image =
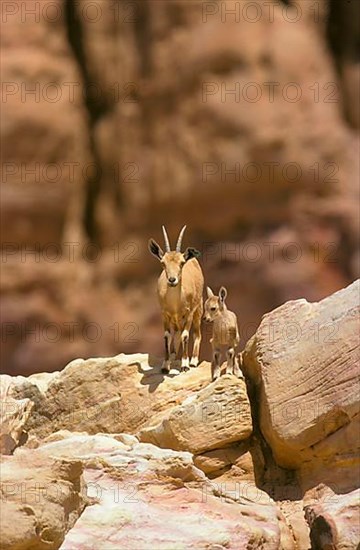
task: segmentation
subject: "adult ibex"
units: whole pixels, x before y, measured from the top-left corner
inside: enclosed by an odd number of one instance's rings
[[[189,370],[189,358],[188,351],[190,330],[193,324],[194,334],[194,341],[193,352],[190,365],[196,367],[199,362],[199,354],[201,339],[201,322],[203,310],[203,292],[204,280],[201,268],[196,258],[200,256],[200,252],[194,248],[188,247],[182,254],[181,249],[182,241],[186,226],[183,227],[179,235],[175,251],[171,250],[168,236],[165,227],[162,226],[165,244],[165,253],[154,239],[149,240],[149,251],[160,260],[163,270],[158,281],[158,295],[163,318],[165,346],[165,357],[162,367],[162,372],[170,372],[170,360],[172,352],[175,348],[175,354],[179,352],[180,340],[182,345],[181,371]]]

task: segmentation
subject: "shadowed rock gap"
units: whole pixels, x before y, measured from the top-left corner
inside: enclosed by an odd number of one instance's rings
[[[329,13],[327,25],[327,39],[335,58],[335,60],[338,64],[344,57],[354,62],[360,62],[360,5],[358,0],[347,0],[343,2],[339,2],[336,0],[329,0]]]
[[[139,58],[139,75],[143,82],[144,82],[152,76],[153,68],[153,64],[151,54],[152,50],[151,29],[151,14],[148,1],[140,1],[137,5],[137,15],[134,21],[134,32],[135,42]],[[153,134],[152,112],[154,107],[151,102],[146,97],[142,97],[139,103],[143,120],[142,133],[143,144],[150,146],[153,142],[152,136]]]
[[[140,59],[140,71],[143,78],[151,76],[152,70],[151,45],[151,15],[148,1],[141,1],[137,3],[137,14],[134,20],[134,25],[135,37]]]
[[[246,377],[246,383],[248,395],[250,403],[253,426],[253,438],[259,445],[263,458],[264,466],[262,471],[258,469],[255,473],[257,486],[269,494],[275,501],[290,500],[298,500],[302,498],[301,492],[296,479],[296,475],[295,471],[285,469],[277,465],[275,461],[270,447],[266,441],[261,431],[259,418],[260,416],[259,406],[260,402],[260,388]]]
[[[94,134],[94,130],[97,123],[110,109],[103,93],[99,93],[94,81],[91,76],[88,66],[88,62],[84,45],[82,23],[77,12],[77,3],[73,0],[66,0],[65,5],[65,16],[67,35],[79,72],[82,78],[82,83],[84,103],[88,114],[88,135],[90,152],[94,165],[92,170],[86,170],[86,173],[91,172],[87,177],[85,202],[83,216],[83,223],[88,237],[93,241],[97,240],[98,232],[95,213],[97,201],[100,192],[102,168],[101,161]],[[91,92],[95,85],[95,92]]]
[[[251,410],[253,433],[251,438],[250,451],[253,463],[256,486],[260,489],[268,494],[273,500],[279,504],[282,514],[285,508],[291,510],[291,502],[295,502],[299,501],[304,497],[298,483],[295,470],[288,470],[283,468],[276,464],[272,451],[261,431],[260,424],[260,385],[256,385],[248,376],[245,376],[247,391]],[[297,538],[291,520],[284,515],[287,525],[290,531],[296,548],[299,548]],[[309,525],[304,514],[303,517],[303,525]],[[284,502],[284,509],[280,506]],[[290,507],[287,505],[290,500]]]
[[[359,128],[360,123],[359,118],[359,102],[352,100],[358,96],[359,79],[358,75],[360,60],[360,4],[358,0],[349,0],[343,1],[333,0],[329,0],[328,5],[328,15],[326,27],[326,38],[333,57],[335,67],[338,74],[342,90],[343,111],[346,122],[355,129]]]

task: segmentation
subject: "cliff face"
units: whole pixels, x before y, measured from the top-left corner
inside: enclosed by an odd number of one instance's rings
[[[243,356],[244,378],[225,374],[211,383],[210,364],[205,362],[185,373],[161,374],[161,360],[144,353],[73,361],[60,372],[35,374],[28,377],[0,376],[1,401],[0,436],[2,460],[2,547],[6,550],[37,548],[65,549],[84,548],[189,548],[288,550],[354,550],[360,542],[359,509],[359,461],[358,444],[360,404],[357,389],[359,374],[359,281],[316,304],[301,300],[288,302],[265,316],[259,328],[247,344]],[[297,330],[290,344],[284,334],[297,318]]]
[[[58,0],[46,10],[39,5],[34,17],[27,12],[30,2],[15,2],[13,12],[7,10],[2,39],[5,90],[4,119],[1,129],[4,168],[1,186],[3,275],[1,286],[3,331],[2,363],[4,371],[12,374],[57,369],[74,357],[130,352],[140,348],[161,353],[160,319],[153,288],[158,267],[145,248],[149,235],[159,239],[161,223],[165,223],[173,239],[184,222],[189,226],[186,242],[202,250],[202,265],[210,286],[227,285],[232,308],[240,314],[242,345],[254,332],[263,314],[287,300],[302,296],[315,301],[347,284],[355,278],[359,256],[356,251],[358,174],[355,131],[359,123],[352,91],[357,87],[356,25],[358,2],[317,2],[313,11],[308,2],[258,3],[247,11],[236,1],[230,14],[229,2],[178,1],[98,2]],[[210,350],[204,345],[204,358]]]

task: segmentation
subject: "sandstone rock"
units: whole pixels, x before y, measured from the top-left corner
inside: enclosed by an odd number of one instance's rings
[[[243,474],[242,479],[250,479],[254,480],[254,475],[252,461],[249,449],[249,441],[245,441],[228,447],[204,452],[195,456],[194,461],[195,465],[203,471],[207,475],[215,476],[221,474],[225,469],[229,468],[233,465],[236,465],[243,470]]]
[[[252,424],[250,406],[246,391],[245,382],[231,375],[225,375],[196,394],[187,398],[183,403],[169,412],[158,425],[153,425],[153,419],[139,433],[140,440],[153,443],[161,447],[179,450],[188,450],[193,453],[197,454],[214,449],[228,446],[235,442],[247,439],[252,434]]]
[[[11,457],[3,457],[1,468],[1,492],[2,496],[1,513],[1,548],[5,550],[27,550],[31,548],[41,550],[54,550],[60,547],[66,533],[75,523],[84,508],[87,501],[86,494],[82,480],[82,462],[73,458],[65,459],[56,459],[38,451],[26,449]]]
[[[139,442],[136,437],[125,434],[102,434],[90,435],[86,433],[72,432],[65,430],[54,433],[44,440],[37,450],[39,453],[68,459],[75,458],[82,461],[87,469],[98,469],[103,467],[121,479],[126,477],[139,476],[139,482],[147,479],[153,481],[161,477],[165,478],[170,477],[184,481],[196,481],[200,482],[207,481],[204,473],[194,466],[191,453],[185,452],[178,452],[168,449],[160,449],[152,445]],[[25,449],[16,451],[22,452],[26,453]]]
[[[297,549],[302,550],[311,550],[310,531],[309,526],[305,518],[303,507],[303,500],[281,500],[278,504],[285,520],[285,524],[289,526]]]
[[[330,479],[338,466],[346,465],[352,468],[353,484],[359,484],[356,450],[358,442],[357,417],[359,413],[359,398],[356,386],[359,373],[358,307],[359,281],[355,283],[318,303],[312,304],[302,300],[287,303],[263,317],[262,323],[253,338],[249,341],[244,354],[244,371],[257,387],[260,429],[271,448],[277,463],[284,467],[300,469],[311,470],[311,465],[322,464],[322,475]]]
[[[261,490],[251,481],[244,482],[226,477],[211,481],[211,488],[215,495],[219,496],[230,502],[234,502],[238,503],[241,513],[254,523],[253,528],[255,532],[265,524],[268,537],[274,540],[278,539],[279,547],[285,550],[295,550],[296,546],[291,532],[284,516],[279,508],[273,506],[273,501],[268,494]]]
[[[276,550],[280,547],[289,550],[294,548],[288,541],[279,521],[279,513],[273,501],[262,491],[236,486],[220,486],[208,481],[203,473],[193,465],[191,453],[158,448],[150,444],[140,443],[133,437],[121,434],[99,434],[91,436],[85,434],[62,432],[49,437],[36,452],[67,460],[80,460],[84,466],[84,478],[87,484],[87,490],[93,504],[87,507],[61,545],[62,550],[73,549],[81,546],[84,550],[96,547],[117,550],[121,548],[162,549],[167,550],[172,547],[201,549],[222,547],[238,549],[251,544],[252,549],[263,548]]]
[[[106,274],[99,275],[94,265],[85,261],[70,261],[69,248],[65,246],[61,251],[58,245],[59,261],[53,262],[43,261],[44,255],[40,250],[37,257],[30,253],[24,258],[19,251],[16,260],[5,260],[1,284],[4,295],[2,301],[2,345],[0,351],[0,357],[2,361],[2,373],[13,375],[29,375],[35,372],[60,370],[70,361],[79,357],[113,356],[121,352],[130,352],[138,350],[141,334],[145,331],[143,315],[139,310],[139,300],[146,309],[148,301],[157,308],[157,304],[150,293],[144,303],[138,291],[130,290],[124,295],[107,282]],[[95,245],[79,245],[76,249],[82,254],[87,250],[93,250]],[[93,288],[94,284],[97,289],[95,294]],[[100,301],[104,307],[99,308]],[[114,262],[114,250],[112,256]]]
[[[41,438],[61,429],[88,431],[89,433],[104,432],[112,433],[126,431],[134,434],[142,427],[141,437],[142,441],[155,442],[161,446],[181,450],[189,450],[198,454],[205,451],[230,445],[248,438],[252,431],[250,406],[244,381],[231,376],[222,376],[216,383],[210,384],[210,367],[207,363],[176,377],[164,377],[160,370],[161,363],[144,354],[130,356],[120,355],[113,358],[82,360],[75,361],[49,379],[44,392],[40,392],[32,377],[25,379],[18,377],[12,394],[18,398],[29,398],[35,404],[32,416],[25,422],[31,438]]]
[[[313,547],[354,548],[359,535],[357,493],[351,488],[358,483],[358,459],[355,445],[358,438],[359,420],[357,397],[346,384],[355,379],[356,323],[358,283],[318,303],[291,302],[265,316],[262,324],[242,356],[255,423],[253,436],[249,399],[244,381],[228,374],[210,383],[210,366],[207,362],[179,376],[164,376],[160,371],[161,361],[144,354],[74,361],[60,372],[21,377],[2,376],[3,392],[22,412],[16,416],[17,426],[29,436],[26,446],[10,450],[15,456],[6,458],[11,466],[29,459],[29,468],[50,460],[64,464],[76,461],[85,472],[77,485],[87,482],[87,495],[82,491],[80,495],[88,506],[72,528],[72,520],[80,514],[78,506],[69,521],[63,514],[54,527],[50,517],[50,535],[54,545],[62,543],[64,548],[85,547],[157,547],[166,549],[180,539],[186,547],[204,548],[205,537],[214,545],[241,548],[252,543],[254,548],[309,549],[311,540]],[[294,314],[302,330],[299,340],[285,347],[283,330],[293,328]],[[35,524],[20,516],[18,524],[28,540],[32,540]],[[338,325],[331,341],[322,341],[319,337],[328,337],[329,318]],[[6,518],[7,540],[19,540]],[[302,491],[315,486],[320,478],[326,485],[306,493],[302,504]],[[6,517],[14,510],[18,513],[17,504],[8,498]],[[288,399],[294,399],[301,414],[292,415]],[[309,335],[316,326],[319,342],[311,342]],[[292,467],[281,458],[285,448]],[[21,407],[22,401],[31,406],[31,414]],[[200,514],[204,519],[201,529],[196,527]],[[285,407],[289,416],[274,414]],[[271,397],[270,415],[264,414]],[[272,436],[272,430],[279,432],[284,437]],[[215,516],[218,530],[211,528]],[[316,399],[319,408],[310,408]],[[334,335],[341,337],[341,348]],[[14,444],[24,443],[19,437]]]
[[[306,518],[310,526],[310,535],[312,548],[323,550],[331,548],[345,550],[351,550],[359,548],[360,542],[360,490],[358,489],[346,494],[337,494],[328,487],[320,485],[306,494],[304,498],[304,507]]]
[[[241,312],[241,344],[245,344],[264,314],[286,300],[304,297],[313,302],[348,284],[356,272],[358,181],[358,144],[343,115],[343,105],[353,126],[357,125],[355,55],[348,52],[357,46],[353,13],[359,13],[355,2],[317,2],[318,14],[302,2],[297,6],[284,6],[284,2],[255,2],[251,9],[260,15],[258,21],[250,21],[241,3],[234,4],[237,15],[224,15],[226,3],[187,2],[183,0],[129,3],[106,0],[71,2],[56,0],[43,11],[41,2],[34,6],[39,16],[22,16],[28,3],[14,3],[15,15],[5,15],[2,38],[6,111],[2,128],[4,172],[1,211],[3,247],[10,246],[10,256],[2,271],[11,286],[2,281],[3,317],[13,328],[1,351],[3,372],[20,375],[41,370],[57,370],[73,358],[136,352],[139,347],[159,356],[163,351],[161,324],[152,282],[159,266],[150,262],[144,242],[166,222],[172,235],[186,219],[192,231],[192,244],[202,250],[209,284],[216,286],[220,278],[229,289],[235,311]],[[67,272],[80,272],[81,262],[72,265],[65,246],[59,252],[66,262],[51,262],[53,249],[63,242],[76,243],[85,240],[84,234],[102,245],[97,262],[86,261],[92,281],[89,289]],[[35,327],[55,323],[64,332],[56,347],[50,342],[21,336],[21,329]],[[335,29],[342,28],[338,46],[345,46],[346,56],[332,55],[327,43],[326,5]],[[139,342],[115,341],[109,328],[116,324],[137,323]],[[91,342],[80,333],[88,322],[96,322],[104,333],[99,343]],[[37,264],[31,251],[35,244],[50,247]],[[74,342],[63,326],[76,320],[78,324]],[[140,297],[129,311],[124,305],[130,292]],[[204,342],[203,358],[210,358],[209,344]],[[298,9],[299,20],[291,24],[285,15],[295,16]],[[272,81],[276,85],[273,101],[269,98]],[[114,259],[114,250],[123,249],[120,260]],[[286,96],[299,91],[299,102]],[[26,244],[29,248],[24,263],[21,254]],[[8,83],[19,91],[6,93]],[[80,248],[80,257],[87,257],[86,248]],[[350,30],[344,29],[344,20],[350,22]],[[292,262],[291,251],[300,257]],[[59,101],[50,101],[58,91]]]
[[[26,424],[26,428],[32,437],[42,438],[58,430],[65,429],[77,431],[118,433],[122,432],[135,433],[151,419],[155,422],[165,411],[177,405],[209,384],[211,377],[209,363],[203,363],[199,367],[179,376],[175,376],[176,371],[170,376],[164,376],[161,372],[161,361],[145,354],[125,355],[121,354],[115,357],[74,360],[51,380],[44,394],[31,383],[18,384],[13,393],[16,398],[32,398],[35,403],[33,413]],[[238,393],[239,404],[242,399],[248,406],[244,383],[242,382],[241,388]],[[246,408],[245,431],[249,432],[250,421],[249,410]],[[238,411],[225,411],[231,419]],[[233,439],[229,431],[228,440]],[[236,433],[242,433],[241,426]],[[213,415],[214,411],[208,413]]]
[[[306,490],[317,485],[320,481],[331,487],[334,492],[338,493],[347,492],[359,485],[359,450],[357,446],[360,430],[360,416],[358,415],[353,418],[349,424],[331,434],[319,443],[314,445],[314,456],[312,460],[303,464],[298,473],[298,478],[303,489]]]
[[[48,10],[42,8],[41,4],[32,6],[28,3],[12,5],[8,13],[5,9],[2,33],[2,47],[5,54],[2,66],[2,78],[6,82],[4,98],[6,105],[1,132],[3,144],[2,159],[4,166],[4,176],[1,182],[2,191],[1,214],[1,242],[16,246],[28,245],[28,249],[61,242],[69,208],[77,209],[77,230],[80,224],[81,208],[79,201],[70,201],[84,184],[83,169],[89,160],[86,113],[82,100],[84,87],[67,36],[64,0],[55,0]],[[73,232],[73,241],[79,236]],[[75,169],[69,173],[70,166]],[[21,221],[13,223],[15,218]]]
[[[0,419],[0,454],[11,454],[20,443],[25,441],[24,436],[25,436],[24,427],[31,413],[34,403],[29,399],[16,400],[10,395],[12,382],[11,377],[5,375],[0,377],[0,398],[1,402]]]

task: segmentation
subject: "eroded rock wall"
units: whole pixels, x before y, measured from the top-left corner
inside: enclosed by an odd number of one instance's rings
[[[254,332],[263,314],[291,298],[318,300],[349,283],[358,275],[357,229],[358,176],[355,115],[349,113],[355,103],[350,97],[357,70],[354,27],[349,24],[359,3],[317,2],[313,11],[307,1],[266,3],[259,0],[245,12],[241,2],[210,2],[190,0],[120,2],[59,0],[51,6],[35,5],[36,15],[30,15],[30,0],[8,6],[2,35],[4,96],[3,121],[2,237],[3,273],[1,288],[3,329],[2,369],[12,374],[58,369],[75,357],[136,351],[140,348],[161,354],[160,317],[153,289],[159,267],[145,248],[150,235],[160,239],[160,224],[165,223],[173,240],[183,223],[189,224],[185,242],[201,249],[204,272],[210,286],[227,285],[232,308],[239,313],[242,345]],[[209,357],[208,337],[204,339],[203,358]]]

